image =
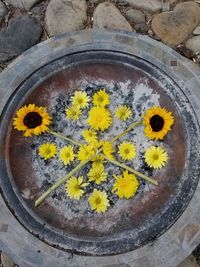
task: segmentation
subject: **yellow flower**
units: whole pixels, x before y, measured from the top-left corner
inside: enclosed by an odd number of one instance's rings
[[[115,159],[114,158],[114,156],[112,155],[115,151],[113,147],[111,142],[107,141],[103,141],[103,154],[111,160]]]
[[[86,92],[80,91],[76,91],[73,97],[72,98],[72,102],[73,106],[77,107],[82,108],[88,107],[88,103],[90,100],[89,96],[87,96]]]
[[[97,140],[97,133],[94,131],[90,129],[86,130],[85,129],[82,133],[83,138],[84,136],[85,141],[89,143],[93,142]]]
[[[93,103],[95,106],[99,106],[104,107],[108,105],[110,103],[109,96],[105,91],[105,89],[102,89],[100,90],[93,95]]]
[[[171,112],[169,112],[165,109],[157,106],[153,106],[152,108],[148,109],[144,115],[144,118],[143,123],[145,126],[145,127],[144,131],[146,136],[150,139],[163,139],[167,133],[171,130],[171,126],[173,125],[174,121],[174,119]]]
[[[123,160],[131,160],[135,158],[136,156],[136,149],[135,145],[130,142],[124,142],[118,146],[119,150],[118,152],[120,156]]]
[[[84,144],[80,146],[77,156],[78,160],[82,161],[89,160],[91,157],[95,155],[96,151],[92,145],[90,145]]]
[[[109,128],[112,122],[111,114],[110,114],[109,110],[108,110],[103,107],[93,107],[89,112],[88,123],[92,129],[99,130],[103,131]]]
[[[114,193],[120,197],[118,198],[123,198],[123,197],[127,199],[132,198],[130,197],[134,196],[137,191],[139,184],[139,183],[135,175],[133,174],[129,174],[128,171],[124,171],[122,176],[120,176],[116,177],[116,181],[113,187],[113,192],[116,192]]]
[[[98,165],[100,166],[92,167],[88,173],[89,181],[94,181],[97,183],[95,184],[99,184],[104,181],[105,181],[107,177],[107,173],[106,173],[103,165]]]
[[[89,203],[91,207],[91,209],[96,211],[98,213],[104,213],[108,208],[110,206],[109,202],[108,197],[105,191],[101,191],[96,189],[95,188],[92,194],[89,198]]]
[[[67,118],[75,121],[78,120],[81,114],[81,109],[79,107],[71,106],[70,107],[66,109],[66,116]]]
[[[78,177],[71,177],[67,182],[65,186],[66,192],[69,197],[69,198],[79,200],[82,195],[83,195],[84,191],[83,189],[88,185],[88,183],[84,183],[84,181],[83,176],[79,176],[81,177],[76,178]]]
[[[52,120],[51,116],[47,112],[45,107],[39,107],[34,104],[30,104],[27,106],[25,105],[16,112],[16,117],[15,117],[13,122],[14,128],[18,130],[19,131],[23,131],[23,135],[26,137],[29,137],[33,135],[39,135],[44,132],[48,131],[48,127],[52,121]]]
[[[163,148],[159,147],[152,146],[148,148],[147,149],[145,153],[145,161],[148,165],[149,166],[156,169],[163,167],[166,163],[168,159],[168,155],[166,151]]]
[[[75,158],[75,153],[74,155],[73,147],[71,145],[63,147],[60,151],[59,159],[66,165],[70,164]]]
[[[57,153],[57,149],[55,144],[50,143],[46,143],[42,145],[39,148],[39,155],[45,159],[45,160],[51,158],[51,157],[55,157]]]
[[[130,117],[132,113],[130,109],[130,108],[125,105],[122,105],[118,106],[118,107],[115,112],[115,117],[120,120],[125,121],[129,118],[130,118]]]
[[[93,168],[100,167],[100,166],[104,167],[103,162],[104,164],[104,159],[102,155],[98,154],[94,156],[91,160],[93,162],[92,165]]]

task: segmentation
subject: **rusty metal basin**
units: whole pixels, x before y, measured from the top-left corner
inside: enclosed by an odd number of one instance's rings
[[[35,236],[45,242],[60,249],[84,255],[105,255],[118,254],[136,249],[154,240],[164,233],[179,217],[184,211],[192,197],[197,185],[199,177],[198,163],[199,159],[199,127],[194,111],[181,87],[166,73],[155,67],[153,63],[131,54],[118,50],[100,49],[94,45],[84,51],[71,52],[52,61],[37,70],[22,83],[11,96],[5,106],[1,117],[0,132],[0,165],[1,177],[0,182],[1,192],[9,208],[23,226]],[[166,169],[152,173],[154,177],[159,183],[159,187],[151,186],[149,190],[139,192],[136,197],[127,202],[123,201],[117,207],[111,209],[103,215],[96,215],[92,217],[86,214],[79,214],[75,213],[69,218],[63,207],[52,205],[52,195],[40,206],[35,209],[34,204],[35,199],[40,196],[43,191],[39,184],[32,157],[32,151],[34,143],[34,138],[25,138],[12,127],[12,119],[17,109],[25,104],[32,103],[49,107],[52,97],[56,94],[69,94],[82,86],[83,81],[94,82],[102,80],[106,86],[112,83],[125,83],[130,80],[131,85],[128,90],[134,90],[136,84],[142,79],[147,81],[153,93],[159,94],[161,105],[172,111],[175,118],[173,129],[163,142],[172,150],[169,162]]]

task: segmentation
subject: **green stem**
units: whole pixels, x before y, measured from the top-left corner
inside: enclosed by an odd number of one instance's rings
[[[106,160],[114,164],[115,165],[116,165],[131,172],[147,181],[152,184],[157,185],[158,185],[158,182],[155,180],[137,171],[130,167],[115,160],[110,160],[109,158],[102,154]]]
[[[134,128],[142,123],[142,121],[138,121],[140,122],[136,122],[132,124],[125,130],[116,136],[115,136],[111,142],[115,142],[116,140],[121,138],[121,137],[125,135],[129,132]]]
[[[79,146],[83,145],[81,143],[74,140],[70,138],[63,136],[63,135],[53,131],[49,131],[49,133],[55,136],[65,140],[75,145]]]
[[[90,161],[90,159],[85,161],[84,161],[79,164],[71,171],[65,176],[57,182],[52,186],[44,193],[35,201],[35,207],[36,207],[41,204],[44,200],[45,199],[47,198],[49,194],[60,186],[69,178],[76,172],[79,170]]]

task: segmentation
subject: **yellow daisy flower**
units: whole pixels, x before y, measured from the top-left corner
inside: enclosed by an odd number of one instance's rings
[[[104,167],[103,162],[104,164],[104,159],[102,155],[98,154],[94,156],[91,160],[93,162],[92,165],[93,168],[100,167],[100,166]]]
[[[44,143],[46,144],[42,144],[39,148],[39,155],[45,159],[46,160],[50,158],[55,157],[57,153],[57,149],[55,144],[49,143]]]
[[[139,184],[139,183],[135,175],[131,173],[130,175],[128,172],[129,171],[124,171],[122,176],[120,176],[116,177],[116,181],[113,187],[113,190],[111,191],[116,192],[114,193],[120,197],[118,198],[124,198],[128,199],[135,195],[135,194],[137,191]]]
[[[122,105],[118,106],[118,107],[115,112],[115,117],[119,120],[126,121],[132,114],[132,112],[130,108],[125,105]]]
[[[84,193],[84,186],[85,188],[88,184],[89,183],[84,183],[83,175],[79,177],[71,177],[67,182],[65,186],[66,192],[69,197],[69,198],[79,200]]]
[[[48,131],[48,127],[52,121],[52,119],[48,112],[47,112],[45,107],[39,107],[34,104],[30,104],[27,106],[25,105],[16,112],[16,116],[13,121],[13,127],[19,131],[23,131],[23,135],[26,137],[29,137],[33,135],[39,135],[44,132]]]
[[[174,121],[174,119],[171,112],[169,112],[165,109],[157,106],[153,106],[152,108],[148,109],[144,115],[143,123],[145,126],[145,127],[144,131],[146,136],[150,139],[163,139],[167,133],[171,130],[171,126],[173,125]]]
[[[109,202],[108,197],[105,191],[101,191],[96,189],[95,188],[92,194],[89,198],[89,202],[91,209],[96,211],[98,213],[103,213],[107,210],[110,205]]]
[[[111,160],[115,159],[114,158],[114,156],[112,155],[115,151],[111,142],[107,141],[104,141],[103,144],[103,154]]]
[[[105,92],[105,89],[102,89],[100,90],[93,95],[93,105],[95,106],[99,106],[104,107],[108,105],[109,105],[110,101],[109,99],[109,95]]]
[[[83,108],[88,107],[88,103],[90,100],[89,96],[85,93],[87,92],[81,91],[76,91],[73,97],[72,98],[72,105],[76,107],[78,107],[82,109]]]
[[[70,164],[75,158],[75,154],[74,153],[73,148],[70,144],[69,146],[65,146],[60,150],[59,159],[66,165]]]
[[[112,118],[109,110],[108,110],[103,107],[93,107],[89,112],[88,123],[92,129],[99,130],[103,131],[109,128],[112,122]]]
[[[136,149],[135,145],[130,142],[124,142],[118,146],[119,150],[118,153],[123,160],[131,160],[135,158],[136,156]]]
[[[66,111],[66,116],[67,118],[75,121],[78,120],[81,114],[81,109],[78,107],[75,106],[71,106],[67,108]]]
[[[106,180],[107,176],[107,171],[106,173],[103,165],[100,165],[96,167],[92,167],[88,173],[89,181],[95,181],[97,185],[98,184],[99,184]]]
[[[168,155],[166,151],[163,148],[159,147],[152,146],[148,148],[147,149],[145,153],[145,161],[149,167],[156,168],[154,169],[162,168],[167,163],[168,159]]]
[[[96,151],[92,145],[90,145],[84,144],[80,146],[77,156],[78,160],[81,161],[89,160],[91,157],[95,155]]]
[[[97,140],[97,133],[94,131],[90,129],[86,129],[88,130],[84,130],[82,133],[82,135],[87,143],[89,143],[93,142]]]

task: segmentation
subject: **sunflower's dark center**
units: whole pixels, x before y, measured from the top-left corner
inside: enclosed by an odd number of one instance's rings
[[[41,125],[42,123],[42,117],[36,112],[30,112],[24,117],[23,121],[25,126],[26,126],[30,129],[36,128],[36,127]]]
[[[151,127],[154,132],[156,132],[161,131],[164,125],[164,119],[158,115],[155,115],[151,117],[150,122]]]

